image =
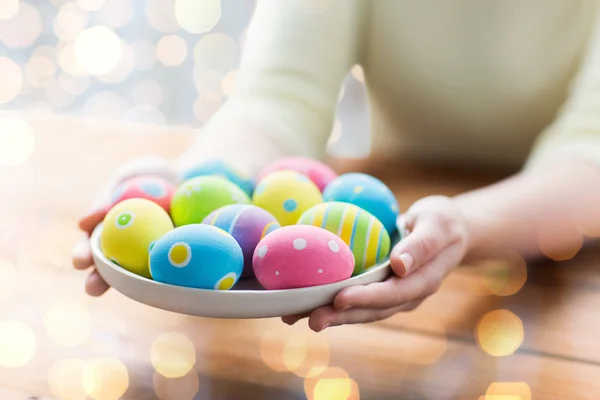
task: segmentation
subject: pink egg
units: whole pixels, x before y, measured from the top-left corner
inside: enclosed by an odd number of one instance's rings
[[[301,157],[285,157],[277,160],[268,165],[260,171],[257,177],[257,185],[265,177],[273,172],[281,170],[291,170],[302,174],[308,176],[309,179],[315,183],[320,190],[322,192],[329,183],[339,175],[324,163],[312,159]]]
[[[322,228],[309,225],[292,225],[277,229],[262,239],[257,246],[253,256],[253,267],[256,278],[265,289],[270,290],[291,289],[329,284],[350,278],[354,268],[354,256],[347,244],[334,234]]]

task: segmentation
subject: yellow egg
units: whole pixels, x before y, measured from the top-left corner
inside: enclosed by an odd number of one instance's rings
[[[106,257],[128,271],[145,277],[150,278],[149,265],[149,250],[155,241],[174,228],[172,221],[168,213],[160,206],[152,201],[141,198],[134,198],[122,202],[113,207],[106,215],[103,222],[103,228],[100,240],[101,249]]]
[[[323,203],[322,195],[319,189],[307,176],[293,171],[285,170],[280,170],[272,173],[263,178],[255,190],[253,197],[253,203],[257,206],[262,208],[268,211],[277,219],[281,226],[287,226],[296,224],[299,218],[305,211],[318,204]]]

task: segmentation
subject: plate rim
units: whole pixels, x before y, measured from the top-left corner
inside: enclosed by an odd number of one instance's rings
[[[365,280],[369,276],[383,269],[390,269],[391,272],[389,257],[383,262],[370,268],[362,274],[343,280],[327,284],[299,288],[270,290],[268,289],[239,289],[219,290],[195,288],[177,285],[161,282],[138,275],[119,266],[111,260],[102,252],[100,244],[100,238],[103,228],[103,223],[99,223],[94,229],[90,238],[90,244],[94,258],[97,257],[114,270],[132,279],[138,280],[150,285],[174,288],[181,290],[189,291],[193,293],[204,293],[216,296],[220,293],[221,295],[262,294],[268,293],[272,295],[276,295],[282,293],[297,293],[315,291],[323,291],[341,284],[343,281],[348,286],[354,286],[348,283]]]

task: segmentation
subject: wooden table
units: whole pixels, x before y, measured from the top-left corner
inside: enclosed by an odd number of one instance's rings
[[[534,399],[539,400],[600,399],[600,274],[597,267],[600,251],[583,250],[572,261],[526,267],[517,260],[507,266],[489,263],[485,268],[463,266],[450,275],[439,292],[416,311],[373,324],[333,328],[320,335],[311,333],[304,322],[289,328],[277,320],[215,320],[183,316],[147,307],[112,291],[100,298],[90,298],[83,293],[84,273],[71,269],[70,256],[72,245],[80,237],[75,222],[86,211],[98,187],[115,166],[133,156],[154,151],[173,158],[192,140],[190,129],[111,125],[49,115],[23,116],[35,134],[35,152],[21,167],[0,167],[0,257],[6,261],[0,262],[0,364],[13,364],[13,368],[0,367],[0,399],[85,399],[86,392],[96,399],[277,399],[318,399],[486,399]],[[407,166],[385,173],[370,162],[334,164],[342,171],[360,168],[384,179],[396,191],[403,209],[420,197],[431,194],[452,194],[499,179],[499,174],[447,171]]]

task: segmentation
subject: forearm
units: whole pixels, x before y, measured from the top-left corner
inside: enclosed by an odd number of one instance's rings
[[[578,248],[585,233],[592,235],[594,231],[598,232],[600,224],[600,167],[594,164],[581,161],[564,162],[524,171],[508,179],[494,185],[457,196],[455,200],[465,217],[468,228],[469,243],[468,258],[483,258],[506,252],[517,252],[526,258],[535,258],[544,255],[554,255],[556,259]]]

